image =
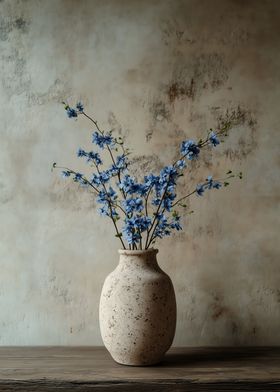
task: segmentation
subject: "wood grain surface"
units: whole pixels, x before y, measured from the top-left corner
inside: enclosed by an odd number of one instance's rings
[[[62,392],[79,391],[132,391],[169,392],[194,391],[280,391],[280,348],[270,348],[266,347],[248,348],[172,348],[166,356],[164,361],[157,366],[147,367],[129,367],[115,363],[105,349],[100,347],[1,347],[0,352],[0,391],[39,391],[58,391]]]

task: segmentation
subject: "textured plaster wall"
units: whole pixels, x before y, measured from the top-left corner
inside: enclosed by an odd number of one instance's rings
[[[0,130],[1,134],[0,175],[0,345],[102,345],[98,324],[98,306],[100,290],[107,274],[116,266],[118,242],[109,223],[95,213],[91,194],[61,179],[58,173],[51,173],[52,161],[80,169],[84,166],[75,157],[77,147],[89,148],[92,128],[85,120],[75,122],[67,119],[60,103],[65,98],[72,104],[81,98],[102,125],[124,136],[134,152],[137,171],[157,169],[173,160],[179,143],[187,137],[199,138],[208,127],[216,127],[229,117],[234,126],[225,144],[213,153],[205,151],[201,161],[190,166],[184,186],[187,190],[208,174],[221,175],[228,169],[245,172],[243,182],[237,181],[224,190],[210,192],[202,198],[192,197],[190,208],[196,212],[184,219],[185,231],[158,244],[160,265],[172,277],[176,290],[178,306],[178,324],[174,345],[259,345],[280,344],[279,193],[279,117],[280,81],[280,2],[276,0],[128,0],[1,0],[0,5]]]

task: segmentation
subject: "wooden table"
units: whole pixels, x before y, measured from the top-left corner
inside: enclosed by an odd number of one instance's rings
[[[130,367],[120,365],[114,362],[104,348],[98,347],[1,347],[0,351],[0,392],[14,391],[57,391],[61,392],[90,391],[114,391],[118,392],[129,391],[137,392],[142,391],[156,392],[205,391],[280,391],[280,348],[175,348],[171,349],[162,363],[156,366],[148,367]]]

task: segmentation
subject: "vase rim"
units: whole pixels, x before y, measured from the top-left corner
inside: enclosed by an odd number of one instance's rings
[[[118,253],[122,255],[141,255],[151,253],[157,254],[158,253],[158,249],[153,248],[149,248],[149,249],[142,250],[136,249],[138,250],[121,249],[118,250]]]

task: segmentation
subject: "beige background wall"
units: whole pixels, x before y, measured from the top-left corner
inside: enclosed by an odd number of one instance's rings
[[[201,137],[206,129],[217,126],[226,118],[231,118],[234,127],[227,141],[212,154],[206,150],[201,161],[190,168],[183,187],[187,189],[210,173],[220,176],[228,169],[244,171],[244,180],[234,182],[230,188],[209,193],[203,198],[193,197],[190,207],[196,213],[184,219],[185,231],[159,244],[159,263],[173,278],[178,302],[178,324],[174,345],[280,345],[279,193],[279,114],[280,88],[280,2],[260,0],[99,0],[1,0],[0,5],[0,130],[1,134],[0,175],[0,345],[97,345],[102,344],[98,326],[98,304],[100,291],[106,275],[116,266],[118,242],[114,237],[111,225],[94,211],[94,203],[90,194],[61,179],[58,172],[51,173],[52,161],[81,169],[83,165],[75,156],[78,147],[90,148],[92,127],[84,120],[76,122],[67,119],[60,103],[65,98],[72,104],[81,98],[100,124],[125,136],[135,155],[138,169],[158,169],[173,159],[180,141],[188,137]]]

